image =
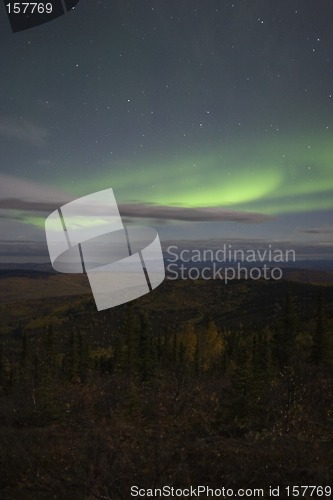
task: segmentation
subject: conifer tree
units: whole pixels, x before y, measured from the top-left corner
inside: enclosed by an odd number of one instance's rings
[[[328,346],[326,346],[324,317],[323,308],[323,297],[322,290],[320,290],[317,301],[316,321],[314,335],[313,334],[312,357],[312,361],[317,365],[321,363],[324,359],[325,355],[325,351]]]
[[[142,312],[139,319],[140,323],[138,341],[138,364],[140,376],[142,381],[146,381],[151,378],[155,365],[155,357],[154,346],[152,336],[152,330],[150,322],[147,313]]]
[[[184,349],[184,354],[186,358],[190,363],[194,363],[198,340],[193,321],[189,321],[186,325],[184,333],[183,332],[181,336]]]
[[[90,356],[88,343],[86,335],[79,331],[78,337],[79,359],[79,370],[80,378],[81,382],[85,383],[88,379],[90,366]],[[108,370],[110,368],[108,365]]]
[[[258,376],[263,378],[267,376],[270,371],[271,367],[271,334],[270,329],[266,328],[255,334],[253,340],[253,370],[254,376]]]
[[[127,304],[124,321],[122,328],[122,338],[118,340],[120,340],[118,348],[119,350],[119,365],[127,371],[134,373],[138,370],[138,339],[140,328],[140,323],[137,316],[132,304]]]
[[[4,358],[3,345],[4,344],[0,343],[0,390],[2,390],[4,388],[5,384],[5,375]]]
[[[29,378],[31,370],[31,349],[30,342],[27,336],[26,332],[23,332],[21,340],[21,353],[20,368],[21,378],[25,380]]]
[[[64,360],[65,368],[66,375],[68,380],[72,382],[76,382],[80,380],[80,361],[79,348],[78,337],[75,331],[72,330],[69,341],[68,351],[67,352]]]
[[[46,356],[46,361],[47,369],[52,373],[55,367],[55,354],[54,335],[53,326],[49,325],[46,332],[45,346]]]
[[[288,366],[295,351],[295,341],[297,333],[297,317],[295,311],[293,302],[289,292],[288,292],[286,296],[282,324],[277,330],[275,337],[275,354],[277,363],[279,367]]]
[[[179,344],[178,337],[178,332],[174,332],[173,336],[172,337],[172,361],[174,365],[177,365],[178,363],[178,353],[179,355],[178,348]]]

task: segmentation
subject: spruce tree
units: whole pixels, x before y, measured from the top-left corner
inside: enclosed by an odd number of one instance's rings
[[[126,308],[125,316],[122,327],[122,338],[119,339],[118,351],[119,355],[119,365],[128,372],[135,373],[138,368],[138,339],[140,328],[140,322],[132,304],[128,304]]]
[[[0,390],[1,392],[4,388],[5,384],[5,376],[4,361],[4,357],[3,346],[1,342],[0,344]]]
[[[78,335],[73,329],[70,335],[68,350],[66,354],[64,359],[66,378],[72,382],[76,382],[80,380],[80,359],[79,348]]]
[[[317,301],[316,321],[314,334],[313,336],[312,355],[312,359],[313,363],[318,365],[324,360],[325,354],[325,348],[328,348],[325,344],[325,329],[323,307],[323,297],[322,290],[320,290]]]
[[[279,367],[283,367],[289,365],[295,352],[295,340],[297,333],[297,318],[294,307],[293,301],[289,292],[288,292],[285,299],[285,304],[282,322],[280,326],[277,329],[275,337],[275,354],[277,363]]]
[[[140,315],[140,323],[138,341],[138,364],[140,376],[142,381],[146,381],[150,379],[153,373],[155,365],[155,356],[153,340],[152,332],[152,328],[147,314],[143,312]]]
[[[25,380],[26,380],[30,377],[31,371],[31,347],[30,342],[27,336],[26,332],[23,332],[21,339],[21,351],[20,370],[21,378]]]
[[[86,383],[88,379],[89,375],[90,363],[90,356],[88,343],[86,335],[79,331],[78,337],[79,359],[79,370],[80,378],[81,382]],[[110,368],[108,365],[108,372]],[[109,360],[107,360],[107,361],[109,365]]]

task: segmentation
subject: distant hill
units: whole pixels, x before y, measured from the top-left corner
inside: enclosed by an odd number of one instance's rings
[[[13,269],[11,270],[0,270],[0,303],[29,301],[43,298],[52,297],[80,296],[90,293],[90,288],[87,276],[83,274],[77,274],[73,275],[58,273],[50,271],[34,271],[26,269]]]
[[[55,272],[50,263],[0,263],[0,272],[3,271],[11,271],[22,270],[35,271],[44,272],[55,273]]]
[[[321,289],[328,318],[332,316],[333,306],[333,284],[329,282],[333,273],[298,270],[290,270],[284,279],[277,281],[257,280],[235,280],[227,284],[220,280],[180,280],[172,281],[167,279],[152,292],[132,302],[134,308],[148,311],[158,331],[163,331],[176,322],[181,322],[208,317],[214,320],[221,330],[238,325],[272,326],[281,320],[287,295],[291,296],[298,315],[305,321],[310,321],[314,317]],[[2,333],[13,331],[14,325],[23,322],[28,329],[37,330],[50,321],[62,322],[75,311],[81,316],[80,311],[91,311],[98,322],[105,318],[106,323],[111,324],[121,321],[123,305],[97,313],[87,276],[83,274],[65,274],[13,269],[0,271],[0,321]],[[82,316],[83,326],[86,319]],[[76,327],[80,322],[76,319]]]

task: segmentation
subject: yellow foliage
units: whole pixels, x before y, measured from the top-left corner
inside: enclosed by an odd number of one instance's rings
[[[195,330],[194,324],[192,322],[187,324],[185,331],[182,336],[182,339],[185,351],[185,356],[189,361],[193,362],[194,360],[195,352],[197,344],[197,336]]]
[[[223,340],[214,322],[210,321],[207,327],[198,335],[200,360],[201,368],[205,370],[208,370],[220,356],[224,348]]]
[[[186,359],[191,362],[194,362],[196,354],[198,357],[200,365],[203,370],[208,370],[220,356],[224,348],[224,343],[222,337],[218,331],[214,322],[210,321],[206,328],[197,330],[193,321],[186,324],[185,331],[180,336]]]

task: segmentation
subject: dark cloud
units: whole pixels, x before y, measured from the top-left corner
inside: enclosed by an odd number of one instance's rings
[[[2,203],[1,208],[6,208],[7,204],[11,209],[14,202],[16,208],[18,204],[28,202],[27,209],[34,203],[52,203],[56,204],[60,203],[62,204],[69,200],[70,196],[63,191],[55,187],[51,184],[43,184],[39,182],[28,180],[18,177],[0,174],[0,202]]]
[[[39,212],[48,214],[56,209],[63,204],[63,202],[59,203],[53,202],[44,202],[40,201],[34,202],[26,200],[11,198],[0,200],[0,210],[15,210],[27,212]]]
[[[148,218],[164,220],[173,220],[194,222],[211,221],[229,221],[247,223],[261,223],[271,219],[273,217],[258,213],[234,211],[226,210],[220,207],[207,207],[191,208],[140,203],[129,203],[119,205],[120,214],[127,217],[140,218]]]
[[[0,257],[12,257],[23,256],[30,257],[28,256],[48,258],[48,254],[47,247],[45,242],[29,241],[16,241],[10,240],[2,242],[0,249]]]
[[[326,228],[324,227],[319,227],[317,228],[313,228],[303,229],[299,231],[300,233],[311,234],[315,234],[322,235],[329,234],[333,233],[333,227]]]
[[[34,146],[42,146],[46,144],[46,140],[48,135],[47,131],[43,128],[28,120],[0,117],[0,136],[11,139],[18,140],[18,141],[28,143]]]
[[[151,219],[165,221],[172,220],[177,221],[200,222],[207,221],[211,222],[216,221],[229,221],[245,223],[261,223],[271,219],[272,217],[259,213],[232,211],[217,207],[209,207],[191,208],[140,203],[119,204],[119,210],[121,215],[126,218],[134,218]],[[64,202],[46,202],[40,201],[34,202],[26,200],[11,198],[0,200],[0,209],[5,210],[16,210],[22,212],[36,212],[48,214],[64,204]],[[103,206],[97,206],[93,211],[92,215],[103,215],[108,213],[108,205]],[[22,215],[16,213],[15,218],[22,219]],[[9,215],[12,219],[13,214]]]

